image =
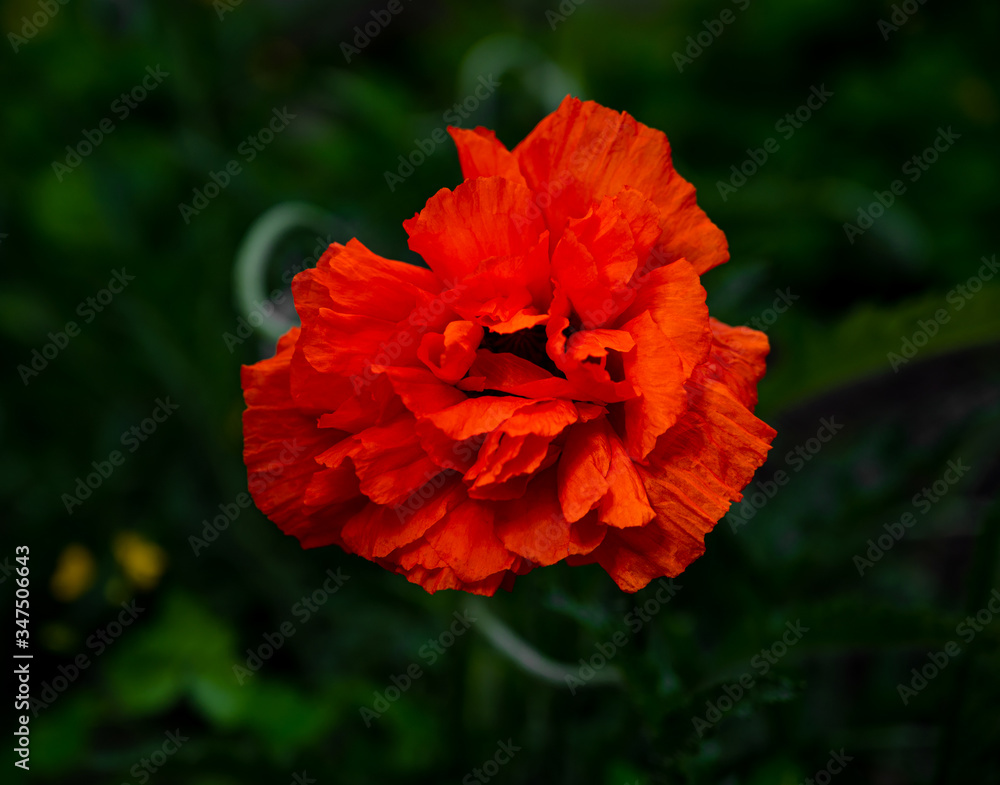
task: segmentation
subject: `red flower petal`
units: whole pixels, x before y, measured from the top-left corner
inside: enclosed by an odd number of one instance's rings
[[[452,191],[443,188],[428,201],[424,209],[402,224],[409,235],[409,247],[421,255],[438,276],[453,286],[475,273],[484,260],[500,257],[524,257],[532,250],[545,228],[544,222],[538,217],[519,226],[512,217],[527,215],[531,202],[531,193],[524,185],[499,177],[468,180]],[[526,282],[529,271],[525,268],[522,272]]]
[[[669,341],[680,360],[686,377],[707,358],[712,342],[712,335],[708,311],[705,301],[706,294],[697,274],[684,259],[664,267],[656,269],[634,282],[636,291],[632,302],[623,310],[616,323],[623,323],[647,311],[660,331]]]
[[[476,352],[483,335],[483,330],[479,325],[466,321],[453,321],[446,326],[444,333],[428,333],[423,336],[417,353],[420,360],[439,378],[448,384],[454,384],[465,375],[476,356]]]
[[[300,409],[292,400],[289,389],[289,365],[300,331],[295,327],[280,339],[276,355],[253,366],[244,366],[241,373],[247,406],[243,416],[244,440],[244,459],[248,469],[248,486],[258,507],[284,531],[314,545],[340,544],[340,525],[336,523],[338,515],[357,510],[349,502],[350,483],[343,493],[342,477],[327,477],[333,487],[338,490],[327,497],[315,496],[315,507],[306,507],[303,501],[310,484],[320,467],[314,458],[342,440],[346,435],[339,431],[317,429],[315,415]],[[328,517],[335,522],[329,526]]]
[[[442,520],[448,511],[465,502],[466,494],[457,475],[446,476],[438,475],[423,486],[429,490],[427,499],[419,493],[413,493],[405,500],[391,507],[368,504],[362,512],[355,516],[344,525],[342,534],[344,542],[352,551],[368,559],[385,558],[394,551],[417,542],[429,528]]]
[[[527,398],[564,398],[568,400],[586,397],[586,392],[573,386],[567,379],[557,377],[526,359],[509,353],[496,353],[480,349],[476,354],[476,358],[469,370],[469,376],[456,384],[459,389],[473,391],[493,390]]]
[[[569,432],[558,469],[558,491],[562,511],[569,521],[578,520],[592,510],[598,509],[598,521],[620,528],[645,525],[656,515],[648,502],[641,478],[628,456],[623,445],[605,417],[601,417],[588,423],[574,426]]]
[[[469,485],[469,495],[476,498],[511,499],[521,495],[533,473],[548,466],[558,454],[558,450],[551,447],[552,442],[564,429],[578,420],[579,414],[574,404],[566,400],[530,401],[488,435],[481,448],[476,462],[464,476]]]
[[[596,515],[591,514],[571,524],[563,514],[556,491],[555,468],[535,477],[520,498],[499,505],[497,509],[496,530],[504,545],[513,552],[539,565],[550,565],[571,556],[584,556],[592,552],[605,537],[605,527],[596,524]]]
[[[659,208],[661,236],[656,247],[664,264],[685,257],[700,274],[728,260],[728,249],[725,237],[696,204],[694,187],[674,171],[669,142],[664,134],[639,123],[626,113],[618,113],[592,102],[567,97],[556,111],[543,120],[514,150],[513,154],[531,189],[537,193],[559,193],[544,210],[547,223],[554,236],[558,236],[570,219],[584,216],[594,203],[606,196],[614,196],[627,186],[641,192]]]
[[[525,256],[492,257],[481,262],[475,273],[467,277],[448,292],[452,308],[464,317],[498,333],[510,333],[544,323],[549,319],[545,311],[551,300],[551,285],[549,279],[548,234],[545,230]]]
[[[323,255],[316,269],[304,271],[295,277],[292,288],[298,312],[304,326],[292,360],[292,391],[295,401],[302,407],[334,412],[356,395],[368,392],[377,375],[372,366],[393,364],[421,365],[416,355],[421,335],[427,331],[440,331],[456,316],[437,299],[443,285],[431,271],[379,257],[353,239],[347,246],[334,245]]]
[[[569,98],[511,153],[487,129],[451,129],[467,182],[439,192],[404,227],[434,272],[379,257],[356,241],[331,247],[315,269],[296,276],[292,289],[303,326],[282,338],[275,357],[243,369],[245,453],[251,492],[260,508],[306,547],[333,543],[378,563],[433,592],[446,587],[489,595],[539,564],[598,562],[629,592],[662,575],[676,575],[704,550],[704,539],[764,459],[774,432],[751,414],[767,351],[766,335],[710,319],[698,274],[727,258],[725,239],[696,206],[693,188],[673,171],[667,138],[622,114]]]
[[[525,180],[512,153],[499,141],[493,131],[480,126],[472,130],[451,127],[447,129],[456,144],[464,179],[469,180],[481,177],[501,176],[510,181],[525,185]]]
[[[608,438],[606,419],[601,418],[577,426],[570,431],[558,467],[557,477],[559,502],[563,514],[569,522],[578,520],[593,509],[610,488],[607,478],[611,463],[611,450]]]
[[[769,351],[769,344],[766,334],[743,326],[732,327],[712,318],[710,322],[714,341],[711,361],[716,367],[710,369],[714,377],[723,381],[743,404],[752,411],[757,401],[757,384],[763,376],[766,369],[765,359]]]
[[[604,303],[625,290],[639,262],[629,224],[611,198],[606,198],[582,218],[570,221],[554,249],[552,259],[552,273],[566,293],[576,313],[586,328],[601,327],[607,322]]]
[[[752,415],[725,383],[712,378],[710,369],[701,367],[687,386],[691,395],[691,406],[678,425],[661,438],[647,465],[638,468],[651,504],[658,516],[646,526],[609,531],[602,544],[589,559],[599,563],[625,591],[636,591],[657,577],[677,575],[704,552],[704,537],[729,508],[731,502],[742,498],[741,490],[764,461],[775,431]]]
[[[636,390],[628,380],[613,380],[607,366],[608,350],[619,353],[634,349],[634,340],[627,332],[619,330],[608,330],[577,332],[568,338],[566,332],[572,328],[570,317],[570,304],[561,287],[557,285],[550,312],[549,322],[546,326],[548,355],[576,390],[586,390],[585,396],[590,400],[604,403],[619,402],[635,396]],[[617,361],[620,366],[622,358],[618,356]]]
[[[632,337],[636,347],[624,357],[625,376],[637,392],[638,397],[627,400],[624,405],[627,450],[633,460],[644,460],[653,448],[657,439],[673,425],[687,408],[688,404],[683,367],[669,340],[661,331],[647,311],[622,326]]]
[[[623,444],[612,432],[609,437],[611,453],[611,461],[607,476],[609,488],[598,509],[598,518],[601,522],[617,528],[626,528],[647,525],[657,514],[651,506],[643,485],[642,477],[628,455]]]
[[[395,506],[439,473],[439,467],[430,460],[418,440],[414,429],[415,421],[411,416],[402,416],[389,425],[368,428],[352,438],[352,446],[348,454],[353,464],[360,483],[360,490],[376,505]],[[323,461],[324,456],[320,455],[317,460]]]
[[[469,499],[450,512],[424,535],[425,540],[441,557],[462,581],[471,582],[483,580],[511,567],[516,557],[506,549],[495,533],[493,524],[494,508],[490,503]]]

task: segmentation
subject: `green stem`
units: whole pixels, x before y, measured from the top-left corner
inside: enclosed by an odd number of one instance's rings
[[[479,618],[476,627],[497,649],[522,669],[544,681],[566,687],[570,685],[568,676],[581,682],[580,667],[557,662],[541,654],[511,630],[490,611],[486,603],[478,599],[471,599],[468,603],[469,607]],[[595,671],[593,676],[585,681],[590,685],[607,684],[619,684],[623,681],[620,671],[612,665]]]
[[[278,243],[291,231],[306,229],[321,233],[329,229],[333,217],[321,209],[302,203],[283,203],[275,206],[263,214],[252,224],[238,250],[234,270],[234,294],[239,311],[246,316],[256,309],[263,320],[256,328],[261,334],[272,340],[276,340],[295,324],[291,321],[272,308],[269,313],[263,313],[257,306],[268,299],[267,272]]]

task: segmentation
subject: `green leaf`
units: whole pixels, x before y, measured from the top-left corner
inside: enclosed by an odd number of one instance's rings
[[[1000,285],[984,285],[981,291],[966,299],[958,289],[932,294],[889,308],[862,306],[838,324],[832,326],[813,319],[792,307],[780,323],[781,330],[774,342],[776,362],[759,385],[759,398],[771,410],[779,410],[826,391],[867,377],[892,373],[901,371],[914,363],[947,353],[1000,340]],[[928,335],[925,346],[918,346],[911,356],[907,345],[924,343],[923,335]]]

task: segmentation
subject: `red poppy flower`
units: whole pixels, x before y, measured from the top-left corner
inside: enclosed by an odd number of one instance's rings
[[[356,240],[331,246],[315,268],[296,275],[292,289],[302,325],[282,337],[275,356],[243,369],[245,454],[251,492],[259,508],[306,548],[333,544],[397,572],[431,592],[447,587],[487,595],[538,565],[598,563],[626,591],[636,591],[655,578],[677,575],[705,550],[704,539],[763,462],[775,432],[751,414],[768,347],[765,334],[710,318],[699,275],[728,259],[726,238],[696,205],[694,188],[675,172],[666,135],[595,103],[568,98],[511,152],[488,129],[452,129],[465,179],[455,190],[442,189],[403,227],[430,270],[380,257]]]

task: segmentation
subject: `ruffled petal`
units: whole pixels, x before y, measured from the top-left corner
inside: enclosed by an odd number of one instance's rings
[[[607,477],[611,463],[611,451],[607,436],[606,421],[602,418],[575,427],[570,430],[558,466],[557,479],[559,504],[563,515],[570,522],[578,520],[591,511],[610,489]]]
[[[757,384],[764,375],[766,368],[765,360],[769,352],[769,342],[765,333],[742,326],[732,327],[712,318],[710,321],[713,339],[712,355],[707,370],[714,377],[725,383],[733,392],[737,399],[752,411],[757,403]]]
[[[559,284],[555,290],[546,330],[547,339],[546,352],[574,388],[586,391],[585,396],[587,400],[604,403],[619,402],[634,397],[637,391],[628,380],[620,378],[613,379],[608,367],[609,349],[613,354],[613,366],[619,374],[623,364],[623,351],[634,350],[634,340],[627,331],[591,331],[566,333],[574,329],[570,318],[570,302]]]
[[[500,587],[510,589],[511,580],[514,576],[513,571],[504,570],[479,581],[470,582],[462,580],[454,570],[447,566],[439,569],[429,569],[419,566],[407,570],[399,566],[392,558],[379,561],[383,566],[402,575],[410,582],[419,585],[426,591],[431,594],[444,589],[459,590],[473,595],[493,596]]]
[[[598,511],[598,521],[617,528],[627,528],[647,525],[657,514],[650,504],[643,483],[642,477],[630,458],[624,446],[613,432],[608,437],[611,454],[610,466],[607,474],[608,492],[602,499]]]
[[[415,420],[410,416],[402,416],[390,425],[368,428],[352,438],[352,446],[348,454],[354,465],[362,493],[377,505],[393,506],[399,503],[438,474],[441,470],[427,455],[419,442],[414,428]],[[325,455],[319,455],[316,459],[324,463]]]
[[[429,199],[424,209],[402,224],[409,235],[409,246],[414,252],[419,253],[439,277],[453,287],[475,273],[482,261],[497,258],[527,256],[546,227],[540,216],[519,227],[514,224],[513,215],[527,215],[531,204],[531,192],[523,185],[497,176],[465,181],[452,191],[444,188]],[[529,272],[525,265],[524,274]]]
[[[448,293],[453,309],[464,317],[495,333],[510,333],[545,323],[548,318],[546,311],[551,300],[550,267],[548,253],[548,234],[546,230],[524,256],[491,257],[480,262],[476,272],[455,285]]]
[[[590,328],[603,326],[606,320],[602,318],[604,301],[626,287],[637,267],[638,261],[631,232],[627,223],[611,198],[606,198],[582,218],[569,221],[553,252],[552,259],[553,275],[563,287],[576,313],[584,325]]]
[[[481,581],[512,566],[516,558],[503,544],[494,531],[494,506],[490,503],[469,499],[449,512],[423,536],[427,543],[455,573],[464,582]]]
[[[483,335],[483,329],[477,324],[466,321],[455,321],[448,324],[443,333],[428,333],[423,336],[418,352],[418,357],[439,379],[448,384],[454,384],[466,374],[476,357],[476,352]]]
[[[457,387],[463,390],[481,392],[485,390],[497,391],[527,398],[563,398],[570,400],[588,397],[586,390],[575,386],[564,378],[553,376],[550,372],[519,356],[504,352],[496,353],[486,350],[479,350],[466,378],[457,383]]]
[[[635,592],[657,577],[677,575],[705,551],[704,537],[724,515],[732,502],[742,499],[741,491],[764,461],[776,431],[752,415],[726,384],[711,377],[711,371],[701,366],[688,384],[691,400],[690,408],[678,424],[659,440],[648,464],[637,467],[656,517],[646,526],[610,530],[601,545],[588,559],[599,562],[623,590]]]
[[[405,499],[391,507],[371,504],[344,525],[342,534],[345,545],[353,552],[366,558],[375,560],[387,557],[393,552],[418,541],[430,527],[441,521],[448,512],[464,502],[466,497],[463,485],[456,474],[438,474]]]
[[[499,141],[493,131],[480,126],[470,130],[448,126],[448,132],[452,137],[456,145],[464,179],[468,180],[481,177],[499,176],[511,181],[527,186],[525,180],[512,153]]]
[[[679,357],[686,377],[707,358],[712,342],[712,331],[706,300],[707,295],[695,270],[683,259],[664,267],[658,268],[634,282],[634,298],[621,313],[615,324],[623,323],[647,311],[661,332],[671,344],[673,353]]]
[[[344,472],[324,473],[316,461],[317,456],[344,440],[348,435],[342,431],[316,428],[316,413],[301,410],[291,399],[289,364],[301,330],[293,328],[280,339],[276,355],[251,366],[242,366],[241,377],[247,408],[243,413],[244,457],[248,472],[248,486],[256,506],[286,533],[297,536],[307,548],[334,543],[341,544],[339,515],[357,510],[357,484]],[[325,484],[326,492],[312,494],[312,505],[306,505],[307,492],[315,478]]]
[[[764,334],[710,320],[698,274],[727,259],[726,239],[695,205],[694,189],[674,172],[666,137],[625,115],[570,97],[511,153],[486,128],[452,130],[466,182],[437,194],[404,227],[430,271],[377,256],[355,240],[331,246],[315,267],[296,276],[292,290],[303,327],[282,337],[275,357],[243,369],[245,453],[251,493],[261,510],[306,547],[335,543],[432,591],[448,588],[489,595],[539,564],[598,562],[624,590],[634,591],[657,577],[677,574],[704,550],[704,539],[763,461],[775,432],[751,414],[768,347]]]
[[[515,498],[522,494],[532,474],[545,468],[557,459],[559,451],[552,443],[554,438],[579,419],[578,410],[572,402],[564,400],[531,402],[517,411],[488,435],[479,451],[476,462],[465,475],[471,497],[497,500]]]
[[[596,508],[599,522],[620,528],[645,525],[656,515],[648,502],[641,478],[628,456],[622,443],[606,418],[602,417],[586,423],[574,426],[569,432],[558,468],[558,495],[563,514],[571,521],[577,520]]]
[[[584,556],[594,551],[605,537],[605,527],[597,524],[596,515],[592,513],[572,523],[563,515],[556,488],[556,469],[552,468],[536,476],[520,498],[497,505],[496,530],[505,547],[535,564],[550,565],[571,556]]]
[[[621,327],[633,337],[636,348],[624,357],[625,376],[640,396],[625,403],[626,447],[635,460],[644,460],[660,436],[675,423],[687,407],[687,394],[683,386],[695,369],[708,355],[713,340],[703,289],[695,272],[686,261],[681,260],[665,267],[656,269],[646,277],[634,299],[619,319],[629,319]]]
[[[680,176],[673,167],[669,142],[663,133],[639,123],[626,113],[619,113],[590,101],[567,97],[556,111],[547,117],[514,149],[513,154],[530,188],[537,193],[554,192],[553,184],[559,183],[558,195],[544,210],[547,223],[554,237],[558,237],[570,219],[583,217],[594,204],[606,196],[614,196],[628,185],[653,202],[659,210],[659,225],[662,232],[653,251],[657,264],[666,264],[685,257],[700,274],[728,260],[728,247],[725,237],[696,204],[694,187]]]
[[[626,378],[639,395],[624,402],[625,432],[625,446],[633,460],[644,461],[659,437],[675,424],[688,405],[685,383],[686,379],[681,361],[669,341],[659,329],[647,311],[622,326],[635,341],[635,348],[624,357],[624,369]]]
[[[426,419],[452,440],[460,441],[479,434],[489,433],[508,420],[520,409],[535,405],[536,401],[512,396],[492,397],[466,399],[455,405],[427,415]]]
[[[384,369],[384,373],[394,391],[407,409],[419,418],[430,413],[437,412],[468,400],[465,395],[423,367],[415,368],[391,367]]]
[[[301,407],[335,412],[351,398],[362,395],[367,399],[378,374],[374,368],[391,365],[421,365],[416,354],[424,332],[442,331],[447,323],[458,317],[438,298],[444,286],[431,271],[379,257],[355,240],[344,246],[333,244],[320,260],[317,268],[304,271],[295,277],[292,288],[297,310],[303,325],[291,364],[291,386],[294,399]]]

